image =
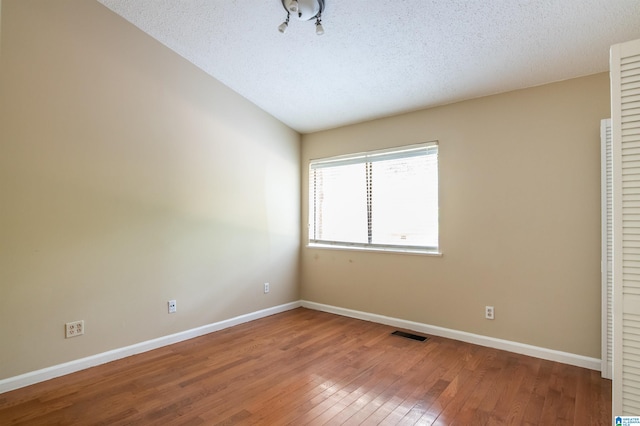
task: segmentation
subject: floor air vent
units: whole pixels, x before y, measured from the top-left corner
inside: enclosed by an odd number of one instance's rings
[[[427,337],[422,336],[397,330],[397,331],[392,332],[391,334],[410,339],[419,341],[423,341],[427,340]]]

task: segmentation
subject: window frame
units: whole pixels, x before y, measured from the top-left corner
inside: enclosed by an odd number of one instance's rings
[[[307,248],[312,248],[342,250],[351,250],[377,252],[387,252],[396,253],[441,256],[440,231],[440,173],[439,142],[435,140],[422,143],[341,155],[314,159],[309,160],[307,171],[308,185],[309,189],[307,203],[308,207],[307,222]],[[436,153],[427,155],[436,155],[437,195],[437,217],[436,221],[437,233],[436,246],[423,246],[392,244],[363,243],[351,242],[317,240],[311,238],[313,231],[315,210],[312,204],[315,197],[312,187],[312,172],[314,168],[326,167],[332,164],[363,164],[370,163],[365,159],[372,158],[406,158],[416,156],[408,153],[436,147]]]

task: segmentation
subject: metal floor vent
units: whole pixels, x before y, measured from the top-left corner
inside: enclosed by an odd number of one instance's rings
[[[422,336],[414,334],[396,330],[390,334],[406,338],[423,342],[423,341],[427,340],[427,337]]]

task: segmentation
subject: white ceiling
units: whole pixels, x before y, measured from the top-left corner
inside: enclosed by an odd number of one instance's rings
[[[326,34],[317,37],[313,22],[303,22],[292,19],[287,32],[281,35],[276,29],[287,15],[279,0],[97,0],[298,132],[306,133],[481,96],[607,71],[610,45],[640,37],[640,0],[327,0],[322,22]]]

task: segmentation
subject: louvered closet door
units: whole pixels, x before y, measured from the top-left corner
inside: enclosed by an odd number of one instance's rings
[[[603,378],[612,379],[613,347],[613,270],[613,185],[611,123],[611,119],[601,120],[601,162],[602,228],[602,257],[601,261],[602,279],[602,322],[601,339],[602,343],[601,360],[601,374]]]
[[[614,201],[613,217],[614,221],[614,356],[613,415],[640,415],[640,40],[614,45],[611,50],[612,128],[613,151]]]

